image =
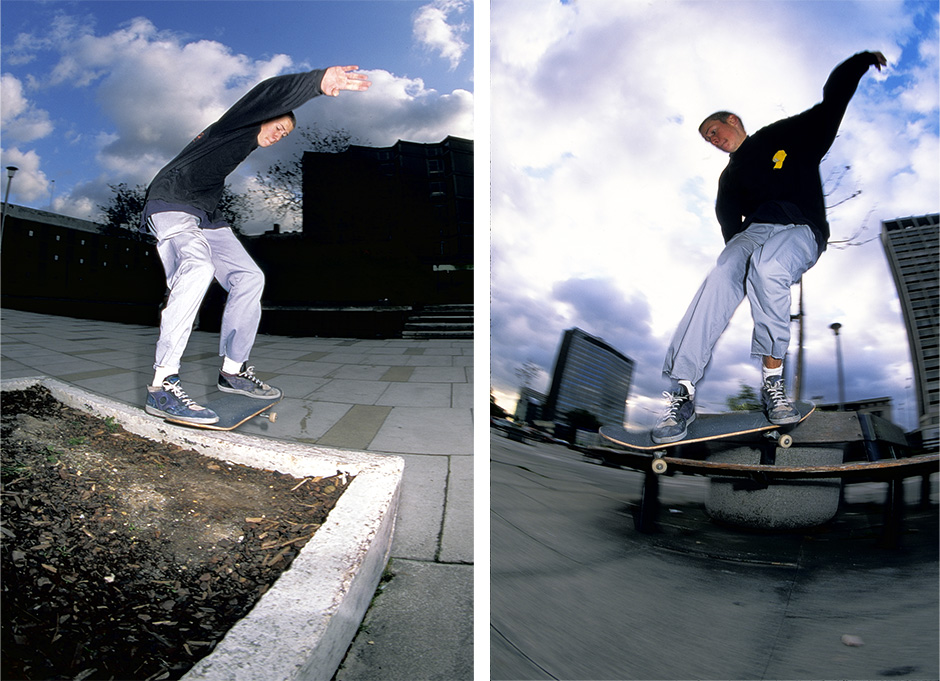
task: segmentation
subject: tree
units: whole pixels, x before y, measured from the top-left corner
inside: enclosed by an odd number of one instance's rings
[[[257,173],[256,177],[259,187],[255,191],[267,205],[273,206],[275,215],[284,222],[298,222],[302,219],[303,196],[303,171],[302,166],[303,152],[308,151],[322,153],[340,153],[346,151],[351,144],[359,142],[344,128],[321,130],[317,125],[299,128],[295,132],[303,141],[299,148],[303,149],[286,160],[278,162],[269,167],[267,171]]]
[[[128,237],[132,236],[128,232],[139,234],[138,230],[145,202],[146,188],[142,184],[131,188],[125,183],[120,183],[116,185],[108,185],[114,194],[107,205],[98,204],[98,208],[102,214],[103,227],[100,231],[107,234],[117,234]]]
[[[528,359],[521,367],[516,368],[514,373],[520,381],[520,387],[524,389],[530,387],[534,379],[542,373],[542,369],[538,364]]]
[[[125,182],[114,185],[108,185],[114,194],[107,205],[98,204],[98,208],[101,212],[103,225],[102,233],[118,235],[133,238],[140,238],[139,226],[145,203],[146,187],[140,184],[130,188]],[[251,212],[246,196],[235,194],[228,185],[225,185],[219,204],[220,211],[235,233],[241,234],[241,225]]]
[[[758,410],[762,408],[760,400],[753,388],[749,385],[742,383],[739,391],[736,395],[728,397],[726,401],[728,408],[732,411],[739,411]]]
[[[599,430],[602,424],[595,415],[583,409],[576,409],[565,413],[565,420],[576,430],[582,430],[595,432]]]

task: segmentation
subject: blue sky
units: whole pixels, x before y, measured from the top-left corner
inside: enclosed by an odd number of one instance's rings
[[[737,112],[750,132],[816,104],[831,69],[856,52],[878,49],[888,57],[889,68],[864,75],[821,173],[828,190],[833,239],[859,245],[833,244],[804,279],[806,322],[804,398],[838,401],[832,322],[841,322],[847,399],[891,397],[897,421],[909,428],[916,426],[909,350],[894,286],[879,238],[882,220],[936,212],[940,209],[940,146],[938,142],[938,4],[933,1],[678,1],[642,2],[532,0],[525,3],[495,0],[490,7],[491,185],[491,388],[499,403],[511,409],[519,390],[515,369],[530,361],[545,369],[535,387],[546,389],[563,330],[576,326],[602,338],[638,362],[629,408],[631,421],[649,423],[661,407],[663,357],[675,327],[724,244],[713,212],[718,177],[728,157],[704,142],[696,131],[700,120],[717,109]],[[719,410],[742,383],[758,386],[759,364],[750,358],[751,313],[745,301],[720,341],[696,400],[704,409]],[[857,190],[859,197],[834,206]]]
[[[473,12],[470,0],[438,0],[379,2],[174,0],[46,2],[3,0],[2,9],[3,138],[1,163],[21,167],[11,187],[12,202],[94,219],[97,205],[108,200],[110,183],[145,184],[190,139],[256,83],[269,76],[335,65],[358,64],[375,83],[368,93],[343,93],[338,99],[320,97],[297,110],[299,124],[347,129],[359,143],[386,146],[400,139],[434,143],[449,135],[473,138]],[[290,140],[254,154],[229,180],[235,190],[250,190],[254,173],[297,151]],[[269,216],[259,211],[258,230],[269,225]]]

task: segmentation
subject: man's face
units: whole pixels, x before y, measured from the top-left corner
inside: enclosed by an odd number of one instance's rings
[[[284,116],[266,122],[262,125],[257,138],[258,145],[261,147],[268,147],[276,143],[288,135],[293,129],[293,124],[289,116]]]
[[[709,121],[703,125],[700,131],[705,140],[720,149],[728,153],[735,152],[747,136],[740,124],[740,120],[731,115],[726,123],[716,119]]]

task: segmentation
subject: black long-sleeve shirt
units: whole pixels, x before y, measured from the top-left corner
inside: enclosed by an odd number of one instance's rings
[[[872,53],[864,52],[855,55],[837,66],[830,75],[823,89],[823,98],[820,103],[802,113],[767,126],[747,137],[737,150],[730,155],[729,163],[720,176],[716,207],[716,213],[726,242],[753,223],[792,224],[807,224],[813,229],[820,255],[825,250],[830,231],[827,219],[819,165],[835,139],[844,114],[861,78],[877,58]]]
[[[308,72],[274,77],[261,82],[239,100],[218,120],[201,133],[156,175],[148,189],[141,229],[145,231],[147,218],[154,213],[166,211],[180,211],[199,216],[202,228],[216,228],[224,225],[224,220],[217,210],[222,194],[226,177],[258,146],[257,137],[262,123],[284,115],[322,93],[320,86],[325,70],[319,69]]]

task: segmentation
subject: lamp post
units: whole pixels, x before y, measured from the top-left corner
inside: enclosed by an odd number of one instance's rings
[[[10,187],[13,177],[18,169],[16,166],[6,166],[8,180],[6,188],[2,211],[2,216],[0,216],[0,249],[2,249],[3,228],[4,228],[7,211]]]
[[[829,328],[833,330],[836,340],[837,370],[839,393],[839,411],[844,411],[845,398],[844,387],[843,364],[842,358],[841,343],[839,336],[839,331],[841,327],[841,323],[832,323]]]

